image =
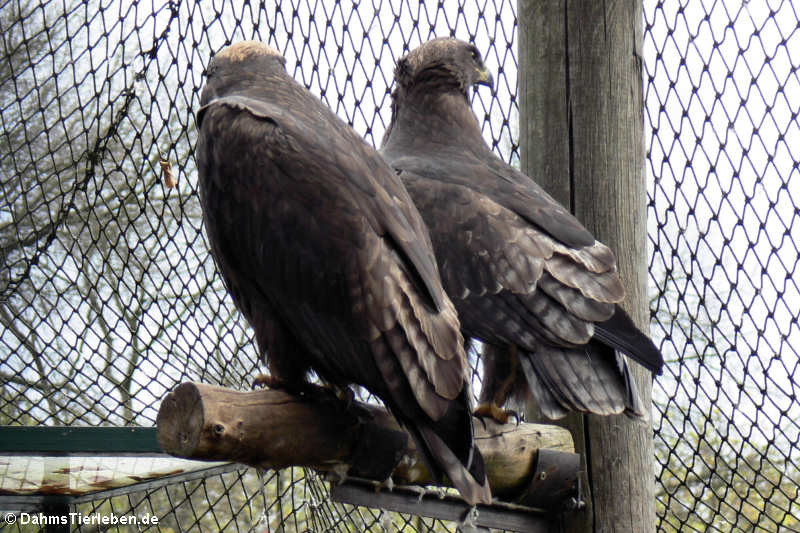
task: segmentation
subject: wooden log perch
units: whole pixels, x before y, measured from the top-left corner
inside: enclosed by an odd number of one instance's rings
[[[391,476],[396,483],[425,485],[434,482],[421,457],[416,451],[414,441],[384,408],[355,401],[349,408],[324,388],[312,387],[301,395],[293,395],[281,390],[265,389],[243,392],[205,384],[183,383],[163,399],[157,418],[157,435],[160,446],[166,453],[188,459],[218,461],[233,461],[261,468],[301,466],[382,481]],[[556,493],[558,489],[547,488],[546,479],[558,480],[562,493],[577,477],[577,461],[552,461],[552,454],[539,461],[539,448],[574,456],[570,432],[557,426],[511,422],[502,426],[490,419],[475,418],[476,442],[484,457],[493,494],[497,497],[508,499],[531,493]],[[562,472],[552,475],[560,463]]]

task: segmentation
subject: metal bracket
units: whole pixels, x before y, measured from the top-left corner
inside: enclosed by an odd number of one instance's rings
[[[539,508],[549,512],[558,512],[568,509],[580,509],[582,505],[579,481],[580,454],[564,452],[548,449],[540,449],[537,454],[536,462],[533,474],[527,488],[514,502],[524,505]]]
[[[384,484],[367,480],[348,478],[346,482],[331,487],[330,496],[332,501],[418,515],[456,522],[460,524],[469,516],[469,525],[512,531],[534,533],[551,533],[559,531],[559,517],[533,509],[513,504],[497,503],[490,506],[479,505],[473,508],[456,496],[448,494],[442,489],[431,490],[420,487],[396,486],[389,491]]]

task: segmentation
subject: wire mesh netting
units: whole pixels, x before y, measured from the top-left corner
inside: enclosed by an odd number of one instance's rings
[[[653,252],[651,258],[653,331],[670,360],[665,378],[655,385],[657,465],[662,531],[800,531],[799,425],[798,292],[798,192],[800,82],[797,65],[800,60],[800,17],[792,2],[663,2],[645,9],[645,126],[650,187],[649,236]]]
[[[212,53],[234,40],[257,39],[271,43],[286,56],[288,71],[375,145],[387,125],[394,62],[409,49],[434,36],[451,35],[477,43],[496,79],[496,93],[476,92],[473,105],[490,145],[508,162],[518,161],[516,5],[514,1],[325,3],[321,2],[233,3],[8,0],[0,8],[4,60],[0,65],[0,166],[3,203],[0,218],[0,424],[153,425],[160,398],[180,381],[193,380],[244,388],[260,368],[249,329],[234,308],[208,254],[197,197],[193,142],[203,69]],[[644,3],[645,140],[647,148],[652,333],[669,363],[654,389],[658,530],[663,531],[800,531],[798,356],[798,286],[794,280],[798,257],[800,109],[800,16],[791,2],[692,0]],[[250,470],[80,505],[149,510],[178,522],[202,529],[277,530],[281,515],[287,530],[441,530],[445,524],[331,504],[319,479],[298,469],[260,477]],[[161,160],[170,165],[178,186],[166,187]]]
[[[3,530],[22,533],[44,532],[52,516],[64,516],[72,531],[88,533],[118,529],[122,531],[225,531],[244,532],[325,531],[349,533],[368,531],[402,531],[408,533],[456,533],[456,525],[452,522],[387,511],[331,502],[326,484],[314,472],[295,468],[266,472],[244,468],[179,483],[162,484],[127,494],[103,494],[96,498],[72,505],[67,516],[30,512],[25,520],[20,520]],[[102,517],[113,517],[120,525],[102,525]]]

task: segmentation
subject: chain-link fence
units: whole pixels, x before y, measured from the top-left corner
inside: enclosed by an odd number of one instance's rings
[[[185,379],[246,388],[259,368],[249,329],[232,305],[208,255],[197,199],[193,143],[202,72],[211,54],[230,42],[248,38],[270,42],[286,56],[288,71],[376,145],[389,119],[389,99],[394,63],[405,51],[434,36],[451,35],[477,43],[496,79],[496,94],[478,91],[473,102],[487,140],[506,161],[517,161],[516,5],[514,1],[420,2],[409,1],[236,3],[7,0],[0,8],[3,61],[0,65],[0,180],[2,187],[0,231],[0,424],[153,425],[160,397]],[[692,0],[644,3],[645,138],[648,162],[652,333],[669,363],[653,392],[659,531],[800,531],[799,423],[798,286],[794,280],[800,239],[798,181],[800,134],[800,16],[791,2]],[[131,509],[148,508],[181,523],[173,530],[199,528],[277,531],[282,519],[286,530],[442,530],[444,524],[332,504],[314,475],[289,469],[260,479],[250,470],[80,505]],[[170,163],[178,187],[167,188],[160,160]]]

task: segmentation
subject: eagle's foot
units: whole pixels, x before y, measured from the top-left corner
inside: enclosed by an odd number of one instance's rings
[[[261,373],[257,373],[253,379],[251,385],[251,389],[254,390],[258,388],[268,388],[270,389],[275,388],[274,385],[277,379],[270,375]]]
[[[350,465],[342,463],[334,466],[326,473],[326,479],[337,486],[343,484],[347,479],[347,474],[349,470]]]
[[[509,410],[505,410],[493,402],[482,403],[477,406],[473,412],[473,416],[477,417],[484,425],[486,429],[486,425],[483,419],[486,418],[490,418],[501,424],[506,424],[511,416],[513,416],[519,425],[520,418],[516,412]]]
[[[357,401],[355,393],[350,387],[346,386],[342,387],[333,385],[330,389],[339,401],[337,405],[341,410],[342,415],[348,415],[355,416],[360,422],[370,422],[373,418],[372,413],[362,404]]]
[[[312,384],[304,381],[286,381],[275,376],[259,373],[254,378],[252,384],[252,389],[261,388],[267,388],[273,390],[281,390],[291,395],[308,397],[312,396],[329,395],[335,394],[329,387]]]
[[[342,387],[336,386],[331,386],[330,389],[339,401],[343,403],[343,408],[345,411],[349,410],[355,401],[355,394],[351,388],[346,386]]]

